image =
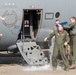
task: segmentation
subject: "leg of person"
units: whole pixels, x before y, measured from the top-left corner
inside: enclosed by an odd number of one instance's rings
[[[70,49],[70,56],[69,56],[70,58],[69,63],[70,61],[69,65],[71,66],[72,65],[72,61],[73,53],[73,38],[70,34],[70,43],[69,41]]]
[[[65,50],[63,45],[59,47],[60,53],[65,67],[64,70],[69,70],[69,62],[66,56],[66,50]]]
[[[72,53],[70,53],[69,58],[69,66],[73,65],[72,64]]]
[[[74,35],[72,41],[73,39],[73,55],[72,60],[72,64],[75,64],[76,58],[76,35]]]
[[[72,49],[71,47],[72,55],[72,65],[69,66],[71,67],[68,67],[72,69],[76,67],[76,62],[75,64],[76,60],[76,35],[75,35],[70,37],[72,37]]]
[[[57,62],[58,50],[57,45],[54,45],[54,48],[52,58],[52,63],[53,69],[56,69],[57,67]]]

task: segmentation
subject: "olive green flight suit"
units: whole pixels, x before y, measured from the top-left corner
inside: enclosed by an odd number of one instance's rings
[[[73,55],[72,58],[72,63],[74,64],[76,60],[76,22],[74,23],[72,23],[68,25],[62,27],[65,29],[69,29],[70,30],[69,34],[70,32],[71,41],[70,41],[72,48]]]
[[[69,42],[69,37],[67,32],[65,31],[61,34],[59,34],[58,30],[55,30],[54,32],[50,34],[47,38],[48,39],[52,38],[54,35],[55,37],[54,50],[53,50],[52,63],[53,67],[57,67],[57,62],[58,52],[60,51],[61,56],[64,64],[66,68],[67,66],[68,68],[69,63],[67,58],[66,55],[66,51],[64,47],[64,42]]]

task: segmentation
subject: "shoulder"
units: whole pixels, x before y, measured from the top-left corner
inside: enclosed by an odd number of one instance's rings
[[[76,22],[72,23],[68,25],[76,25]]]
[[[76,21],[75,24],[76,26]]]
[[[58,30],[53,31],[56,33]]]
[[[64,33],[68,33],[65,29],[64,32]]]
[[[69,35],[68,32],[64,30],[64,33],[68,35]]]
[[[57,32],[57,30],[55,30],[51,33],[54,34],[58,33]]]
[[[76,22],[74,23],[75,25],[76,23]]]

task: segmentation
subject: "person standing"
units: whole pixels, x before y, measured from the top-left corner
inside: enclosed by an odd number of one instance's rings
[[[66,52],[64,46],[66,46],[67,45],[69,41],[69,37],[67,32],[65,30],[64,31],[62,26],[61,25],[60,27],[59,25],[58,30],[53,31],[49,36],[44,39],[44,41],[45,41],[53,37],[54,35],[55,37],[54,50],[53,50],[52,63],[53,69],[56,69],[57,67],[57,62],[58,52],[60,51],[61,56],[65,67],[64,69],[67,70],[69,69],[69,64],[68,60],[66,56]]]
[[[69,33],[71,38],[71,42],[70,40],[71,43],[72,51],[72,64],[73,66],[76,65],[76,18],[75,17],[71,17],[70,20],[71,23],[68,25],[62,27],[65,29],[69,29]]]

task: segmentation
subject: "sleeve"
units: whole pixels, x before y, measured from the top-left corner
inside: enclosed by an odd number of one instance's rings
[[[63,26],[66,25],[68,25],[68,22],[66,21],[64,22],[59,23]]]
[[[47,38],[48,40],[52,38],[55,34],[55,31],[53,31]]]
[[[65,40],[68,44],[70,41],[69,35],[66,31],[65,33]]]
[[[63,28],[66,29],[71,29],[76,25],[72,24],[68,24],[70,25],[63,25]]]

